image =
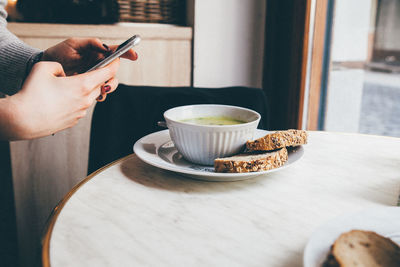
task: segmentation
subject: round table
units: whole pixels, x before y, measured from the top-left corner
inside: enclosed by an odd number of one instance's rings
[[[309,238],[318,226],[344,213],[382,206],[395,206],[398,200],[400,180],[400,138],[355,134],[317,132],[309,132],[309,143],[303,146],[305,155],[289,168],[242,181],[230,182],[211,182],[188,179],[176,173],[163,170],[146,164],[133,154],[108,165],[89,176],[73,189],[54,210],[43,238],[42,258],[44,266],[236,266],[302,266],[303,250]]]

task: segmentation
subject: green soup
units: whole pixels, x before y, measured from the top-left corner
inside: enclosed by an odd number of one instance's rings
[[[180,121],[183,122],[190,123],[200,125],[230,125],[246,123],[246,121],[243,121],[235,119],[230,117],[222,116],[212,116],[210,117],[201,117],[188,119],[182,120]]]

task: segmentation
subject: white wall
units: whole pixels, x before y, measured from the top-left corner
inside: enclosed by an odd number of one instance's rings
[[[261,87],[262,79],[263,52],[264,48],[265,0],[194,0],[194,16],[193,73],[193,85],[197,87],[213,87],[238,86]]]

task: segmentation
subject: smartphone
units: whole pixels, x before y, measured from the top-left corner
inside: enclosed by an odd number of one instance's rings
[[[139,43],[141,39],[139,35],[135,35],[130,38],[118,46],[118,47],[115,52],[112,53],[95,65],[85,72],[89,72],[107,65],[117,58],[121,56],[131,48]]]

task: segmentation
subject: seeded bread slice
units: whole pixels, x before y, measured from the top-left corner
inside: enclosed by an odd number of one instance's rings
[[[303,130],[295,130],[291,129],[289,130],[281,131],[277,131],[273,133],[268,134],[260,138],[253,141],[246,141],[246,149],[249,151],[266,151],[278,149],[284,147],[290,147],[302,145],[307,143],[307,132]]]
[[[330,253],[322,266],[325,267],[356,267],[354,266],[361,267],[391,267],[400,266],[400,247],[390,239],[382,236],[374,232],[358,230],[352,230],[352,231],[344,233],[335,241],[331,248]]]
[[[274,151],[258,153],[246,153],[240,154],[230,157],[222,158],[218,158],[214,160],[214,164],[215,172],[228,173],[242,173],[262,171],[268,170],[280,167],[287,161],[288,157],[288,153],[286,147],[278,150]]]

